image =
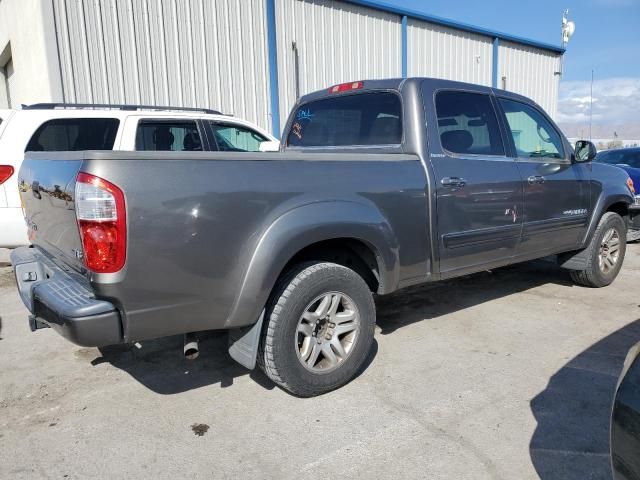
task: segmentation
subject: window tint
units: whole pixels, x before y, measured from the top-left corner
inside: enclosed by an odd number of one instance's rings
[[[533,158],[564,158],[564,152],[560,135],[547,119],[536,109],[524,103],[505,99],[499,99],[506,116],[508,125],[511,131],[518,157]]]
[[[201,137],[196,122],[192,120],[141,120],[138,124],[136,135],[136,150],[141,151],[202,151]]]
[[[623,164],[635,168],[640,168],[640,150],[627,149],[629,150],[618,150],[598,153],[595,161],[600,163],[613,164]]]
[[[66,151],[89,150],[112,150],[119,124],[119,120],[111,118],[74,118],[72,119],[58,119],[47,121],[38,128],[28,143],[25,151]]]
[[[479,155],[505,155],[504,148],[496,115],[489,96],[484,94],[454,91],[443,91],[436,94],[436,110],[440,140],[443,149],[453,153]]]
[[[249,128],[237,125],[224,124],[213,122],[209,122],[218,150],[223,151],[255,152],[259,151],[260,144],[268,139]]]
[[[295,111],[293,123],[287,138],[287,145],[304,147],[321,146],[379,145],[400,144],[402,137],[401,102],[397,94],[385,92],[359,94],[331,97],[302,105]]]

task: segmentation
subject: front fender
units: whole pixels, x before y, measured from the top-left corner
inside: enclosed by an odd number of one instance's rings
[[[594,233],[603,214],[613,205],[617,203],[623,203],[628,206],[634,203],[634,199],[628,190],[626,192],[621,188],[610,188],[601,192],[595,203],[588,227],[582,242],[583,246],[587,246]]]
[[[385,292],[397,287],[399,272],[398,242],[388,221],[374,205],[340,200],[313,203],[300,206],[286,212],[276,219],[266,230],[259,241],[244,276],[241,288],[225,326],[229,329],[253,324],[258,318],[279,276],[286,265],[296,254],[306,247],[321,241],[340,238],[358,239],[371,246],[376,255],[380,276],[380,283]]]

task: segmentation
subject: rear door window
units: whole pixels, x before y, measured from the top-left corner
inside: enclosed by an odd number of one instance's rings
[[[355,146],[392,145],[400,144],[402,140],[402,110],[399,96],[391,92],[374,92],[330,97],[304,104],[297,108],[287,140],[287,145],[294,147]]]
[[[211,121],[209,123],[218,151],[254,152],[258,152],[261,143],[269,140],[264,136],[249,128],[239,125],[228,124]]]
[[[442,148],[451,153],[463,155],[481,155],[504,156],[505,153],[497,117],[490,98],[487,94],[456,91],[441,91],[436,94],[436,109],[438,125],[438,130]]]
[[[25,151],[66,151],[89,150],[112,150],[118,129],[119,120],[112,118],[66,118],[50,120],[44,123],[38,128],[29,141]]]
[[[140,120],[136,132],[136,151],[203,151],[202,136],[195,120]]]

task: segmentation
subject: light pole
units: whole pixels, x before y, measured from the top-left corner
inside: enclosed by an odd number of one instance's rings
[[[593,98],[593,92],[594,74],[594,70],[592,69],[591,81],[590,98],[590,112],[589,133],[589,140],[592,141],[592,128]]]

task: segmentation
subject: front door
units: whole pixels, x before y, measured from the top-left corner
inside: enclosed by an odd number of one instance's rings
[[[530,104],[507,98],[500,98],[499,103],[504,113],[507,126],[511,134],[512,148],[517,159],[517,165],[524,180],[524,221],[522,242],[518,250],[518,257],[534,257],[571,249],[576,247],[587,226],[588,216],[588,166],[572,162],[570,153],[565,146],[560,133],[542,111]]]
[[[435,93],[435,115],[427,109],[430,120],[430,160],[436,181],[437,222],[440,258],[440,272],[445,277],[481,269],[508,262],[514,255],[521,236],[523,199],[522,180],[514,159],[508,156],[490,91],[478,92],[443,90]]]

